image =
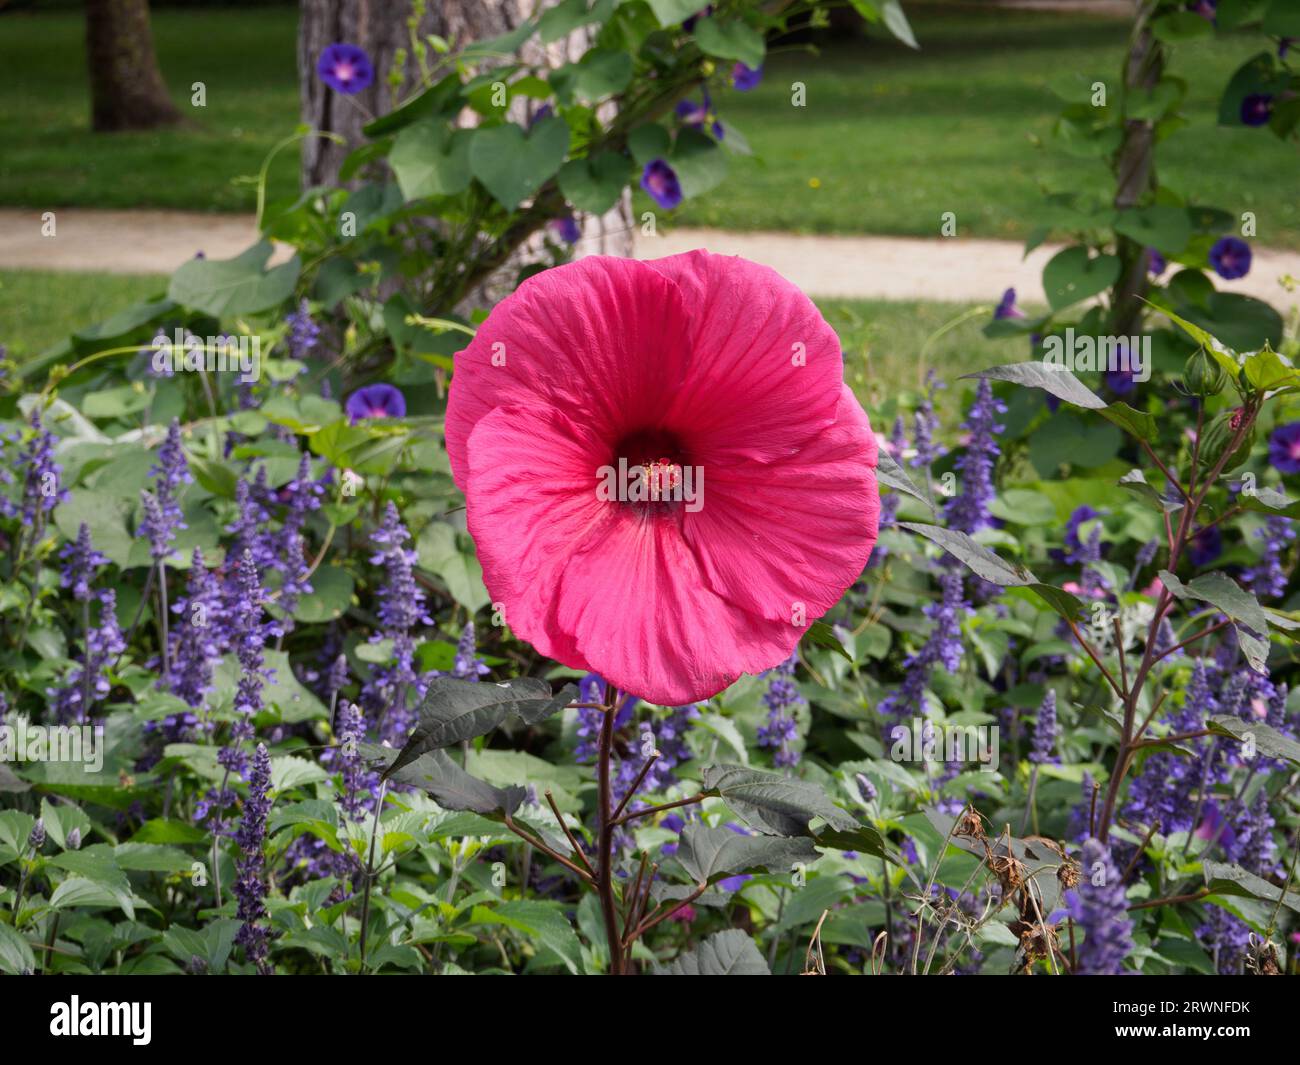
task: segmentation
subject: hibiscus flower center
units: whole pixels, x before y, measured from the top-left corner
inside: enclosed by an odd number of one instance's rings
[[[613,449],[610,468],[617,470],[622,485],[614,490],[614,497],[623,502],[646,505],[679,502],[683,499],[683,490],[692,488],[683,461],[684,449],[676,437],[661,430],[654,429],[634,432],[623,438]]]

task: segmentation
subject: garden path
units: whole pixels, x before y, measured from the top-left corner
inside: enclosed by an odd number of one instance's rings
[[[761,232],[743,233],[660,225],[658,236],[639,236],[635,250],[638,258],[654,258],[699,248],[725,254],[737,254],[772,267],[815,297],[965,302],[997,300],[1007,287],[1015,287],[1021,303],[1043,303],[1041,268],[1058,248],[1044,245],[1025,257],[1020,242],[980,239],[805,235]],[[167,274],[201,249],[209,258],[227,258],[245,249],[256,238],[253,217],[169,211],[100,211],[65,209],[55,211],[55,236],[43,236],[41,212],[27,209],[0,209],[0,269],[25,269]],[[1280,307],[1300,307],[1300,283],[1288,292],[1277,279],[1288,276],[1300,279],[1300,253],[1256,248],[1253,268],[1247,277],[1229,283],[1216,278],[1216,287],[1262,298]]]

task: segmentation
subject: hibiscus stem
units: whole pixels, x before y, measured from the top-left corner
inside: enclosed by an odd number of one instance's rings
[[[610,766],[613,746],[614,729],[618,703],[618,691],[611,686],[609,703],[602,717],[598,751],[598,888],[609,954],[609,975],[623,975],[623,944],[619,933],[613,879],[614,823],[612,805]]]

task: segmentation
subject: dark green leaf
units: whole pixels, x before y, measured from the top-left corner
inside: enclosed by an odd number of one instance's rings
[[[222,318],[254,313],[275,307],[292,295],[301,267],[301,261],[296,254],[287,262],[266,271],[265,267],[274,250],[270,242],[262,241],[230,260],[190,259],[172,274],[167,297],[176,303]]]
[[[656,966],[655,975],[772,975],[758,948],[746,933],[737,928],[715,933],[707,938],[694,950],[681,955],[667,966]]]
[[[963,563],[977,575],[993,583],[1005,586],[1026,586],[1038,584],[1037,578],[1025,567],[1015,563],[1007,562],[963,533],[938,526],[899,521],[898,526],[926,537]]]
[[[738,874],[760,868],[773,873],[786,872],[796,865],[805,865],[817,861],[820,855],[810,840],[769,836],[744,836],[724,827],[711,827],[700,824],[689,824],[682,830],[677,859],[696,884],[705,884],[726,874]]]
[[[858,827],[857,820],[835,805],[820,787],[807,781],[740,766],[721,765],[706,767],[703,772],[703,788],[720,796],[735,813],[751,826],[767,834],[786,836],[810,836],[809,821],[815,817],[824,818],[833,828],[848,831]]]
[[[1031,361],[994,367],[964,376],[1007,381],[1024,386],[1039,388],[1071,404],[1088,409],[1101,410],[1107,407],[1106,403],[1089,389],[1068,369],[1060,368],[1038,361]]]

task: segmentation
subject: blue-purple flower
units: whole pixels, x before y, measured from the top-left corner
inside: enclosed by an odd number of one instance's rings
[[[1280,425],[1271,433],[1268,444],[1269,462],[1280,471],[1286,474],[1300,473],[1300,421]]]
[[[1057,698],[1054,690],[1049,689],[1046,694],[1039,708],[1035,726],[1032,747],[1027,759],[1032,763],[1039,764],[1058,763],[1059,759],[1054,752],[1059,735],[1057,716]]]
[[[297,310],[287,315],[285,321],[289,328],[288,343],[292,357],[302,359],[317,345],[321,330],[310,313],[308,301],[302,298]]]
[[[572,214],[566,214],[548,221],[547,225],[560,241],[569,244],[575,244],[581,237],[581,228]]]
[[[1211,248],[1209,254],[1210,263],[1218,275],[1226,280],[1234,280],[1245,276],[1250,270],[1252,259],[1251,248],[1247,242],[1235,236],[1223,236]]]
[[[253,964],[261,975],[270,975],[272,971],[268,961],[268,931],[261,923],[267,916],[265,901],[267,888],[264,877],[264,860],[263,849],[271,803],[270,797],[271,767],[270,757],[265,745],[259,744],[253,758],[248,791],[236,840],[241,852],[237,861],[237,876],[233,889],[237,902],[237,919],[243,922],[234,939],[243,948],[248,961]]]
[[[1187,557],[1194,567],[1203,567],[1209,565],[1220,557],[1223,547],[1222,535],[1218,526],[1208,526],[1198,529],[1187,542]]]
[[[794,746],[798,739],[797,707],[806,702],[793,681],[798,655],[794,651],[786,661],[768,671],[769,683],[763,701],[768,710],[767,722],[757,730],[757,746],[774,751],[773,760],[776,766],[784,768],[796,765],[801,757]]]
[[[732,69],[731,76],[731,82],[734,89],[741,92],[751,91],[761,83],[763,75],[763,68],[761,64],[756,68],[751,68],[740,62],[736,62]]]
[[[1128,916],[1126,893],[1108,847],[1093,837],[1084,842],[1081,855],[1081,879],[1077,887],[1067,891],[1064,896],[1069,912],[1083,936],[1083,941],[1078,947],[1076,973],[1088,975],[1120,975],[1123,970],[1123,962],[1134,949],[1132,935],[1133,923]]]
[[[657,157],[646,164],[640,182],[642,188],[663,210],[673,210],[682,202],[683,194],[677,174],[667,161]]]
[[[1012,288],[1007,288],[994,311],[994,320],[1013,319],[1022,319],[1026,317],[1025,313],[1018,307],[1016,300],[1016,290]]]
[[[1151,276],[1158,277],[1164,273],[1167,268],[1167,263],[1165,258],[1156,248],[1146,247],[1147,263],[1147,268],[1148,272]]]
[[[1255,127],[1266,125],[1269,121],[1273,112],[1274,98],[1272,94],[1253,93],[1244,97],[1240,110],[1240,115],[1242,123],[1248,126]]]
[[[360,47],[347,43],[338,43],[327,46],[322,52],[317,63],[317,72],[323,82],[333,90],[348,95],[356,94],[369,86],[374,81],[374,70],[368,54]]]
[[[990,380],[982,377],[963,426],[969,433],[967,445],[954,464],[961,473],[960,492],[945,504],[945,515],[951,528],[968,534],[995,525],[989,509],[995,495],[993,473],[1000,450],[996,438],[1003,428],[997,421],[998,415],[1006,411],[1006,406],[994,396]]]
[[[88,525],[84,522],[79,525],[77,540],[64,545],[59,554],[65,563],[60,578],[61,587],[72,589],[73,598],[79,602],[88,602],[92,596],[91,586],[99,569],[108,563],[108,558],[94,549]]]
[[[360,388],[345,400],[345,410],[352,424],[364,419],[383,418],[403,418],[406,413],[406,404],[404,396],[400,390],[391,384],[380,382]]]

